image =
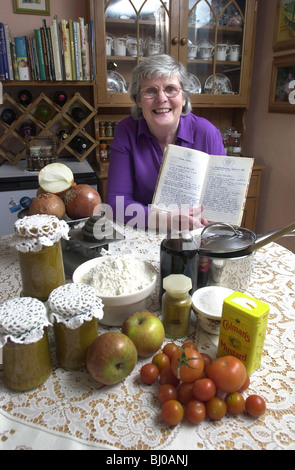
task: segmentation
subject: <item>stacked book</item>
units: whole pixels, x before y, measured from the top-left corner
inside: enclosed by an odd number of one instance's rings
[[[87,80],[95,80],[95,46],[93,20],[87,25],[81,16],[77,22],[71,19],[58,21],[55,15],[51,25],[46,25],[46,20],[42,18],[42,26],[34,30],[34,34],[30,36],[19,36],[11,37],[9,26],[0,22],[0,81],[9,80],[38,80],[61,81],[69,80],[74,81]]]

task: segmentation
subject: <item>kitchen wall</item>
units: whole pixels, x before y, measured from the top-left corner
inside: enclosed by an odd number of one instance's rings
[[[244,142],[243,151],[244,155],[253,155],[257,163],[265,165],[265,169],[263,173],[256,229],[256,233],[263,233],[288,224],[295,221],[295,149],[294,140],[295,118],[295,108],[294,114],[272,113],[268,112],[268,107],[273,56],[286,55],[286,52],[272,53],[276,8],[276,0],[258,0],[259,5],[257,26],[256,43],[251,90],[251,100],[246,122],[247,134]],[[295,236],[282,238],[277,242],[295,252]],[[294,54],[295,50],[287,51]]]
[[[11,34],[13,36],[29,35],[32,34],[34,28],[38,28],[42,26],[42,20],[43,16],[41,15],[15,14],[13,10],[13,0],[0,0],[0,21],[10,26]],[[60,19],[66,19],[70,18],[78,20],[78,11],[80,11],[80,16],[86,17],[86,2],[83,0],[50,0],[50,16],[44,16],[49,26],[55,14]]]

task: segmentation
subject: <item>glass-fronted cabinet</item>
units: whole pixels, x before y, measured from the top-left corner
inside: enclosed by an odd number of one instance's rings
[[[238,106],[247,104],[250,76],[257,0],[91,0],[92,12],[95,23],[97,54],[97,80],[98,84],[96,97],[98,105],[129,106],[131,102],[128,93],[128,88],[134,66],[150,54],[167,53],[179,60],[187,67],[191,85],[192,103],[198,106],[201,104]]]

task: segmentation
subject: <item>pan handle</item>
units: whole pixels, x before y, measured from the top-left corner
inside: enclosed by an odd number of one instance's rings
[[[267,233],[267,234],[262,235],[257,237],[257,239],[247,250],[248,253],[251,253],[264,246],[270,243],[295,230],[295,222],[292,222],[292,223],[286,226]]]

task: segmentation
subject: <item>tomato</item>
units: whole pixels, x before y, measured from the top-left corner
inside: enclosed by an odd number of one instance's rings
[[[181,422],[184,416],[184,411],[183,407],[179,401],[175,400],[167,400],[162,406],[161,412],[164,422],[170,425],[174,426]]]
[[[177,391],[175,387],[173,385],[169,384],[162,384],[164,385],[160,385],[158,389],[158,398],[161,403],[165,403],[166,401],[174,399],[175,401],[177,398]]]
[[[244,383],[240,389],[237,391],[241,393],[244,391],[249,387],[250,383],[250,377],[247,375],[246,379]]]
[[[150,384],[154,383],[158,376],[160,371],[156,365],[151,363],[146,363],[148,364],[143,365],[140,371],[140,376],[142,381],[146,384]]]
[[[234,393],[227,394],[225,398],[225,402],[227,406],[227,411],[231,414],[235,415],[243,413],[245,406],[245,400],[241,393],[237,392],[232,392]]]
[[[179,385],[180,381],[177,377],[173,374],[171,366],[167,366],[160,371],[160,375],[159,379],[160,385],[168,383],[173,385],[176,387]]]
[[[227,393],[231,393],[239,390],[245,382],[247,374],[244,364],[237,358],[233,356],[226,356],[216,359],[207,369],[207,374],[210,379],[216,384],[217,389]]]
[[[206,353],[201,353],[202,359],[203,357],[204,365],[204,369],[205,371],[207,367],[212,363],[212,359],[211,356]]]
[[[178,345],[172,342],[166,344],[163,349],[163,353],[167,355],[169,357],[170,361],[174,353],[179,347]]]
[[[193,424],[197,424],[204,420],[206,416],[206,407],[204,403],[200,401],[196,400],[190,400],[186,405],[185,411],[185,415],[188,420]]]
[[[154,364],[158,367],[159,370],[161,370],[165,367],[169,365],[170,365],[170,360],[168,356],[164,353],[163,352],[159,352],[153,357],[152,362]]]
[[[189,348],[179,348],[173,355],[171,362],[171,368],[175,376],[179,379],[184,382],[191,382],[197,379],[202,375],[204,368],[204,362],[201,355],[197,350]]]
[[[211,379],[207,378],[203,378],[196,380],[193,384],[193,392],[194,396],[197,400],[204,401],[208,401],[214,397],[216,393],[216,388],[215,384]]]
[[[198,348],[196,344],[192,342],[188,341],[184,343],[183,343],[181,347],[194,349],[198,351]]]
[[[182,382],[179,386],[177,390],[177,398],[181,403],[185,404],[189,401],[194,399],[195,398],[193,392],[193,382]]]
[[[254,394],[247,397],[245,403],[245,409],[248,414],[253,417],[258,417],[265,413],[266,409],[266,405],[265,401],[261,396]]]
[[[206,403],[206,412],[207,414],[211,420],[218,420],[222,419],[225,415],[227,410],[226,404],[224,400],[216,396],[210,400]]]

